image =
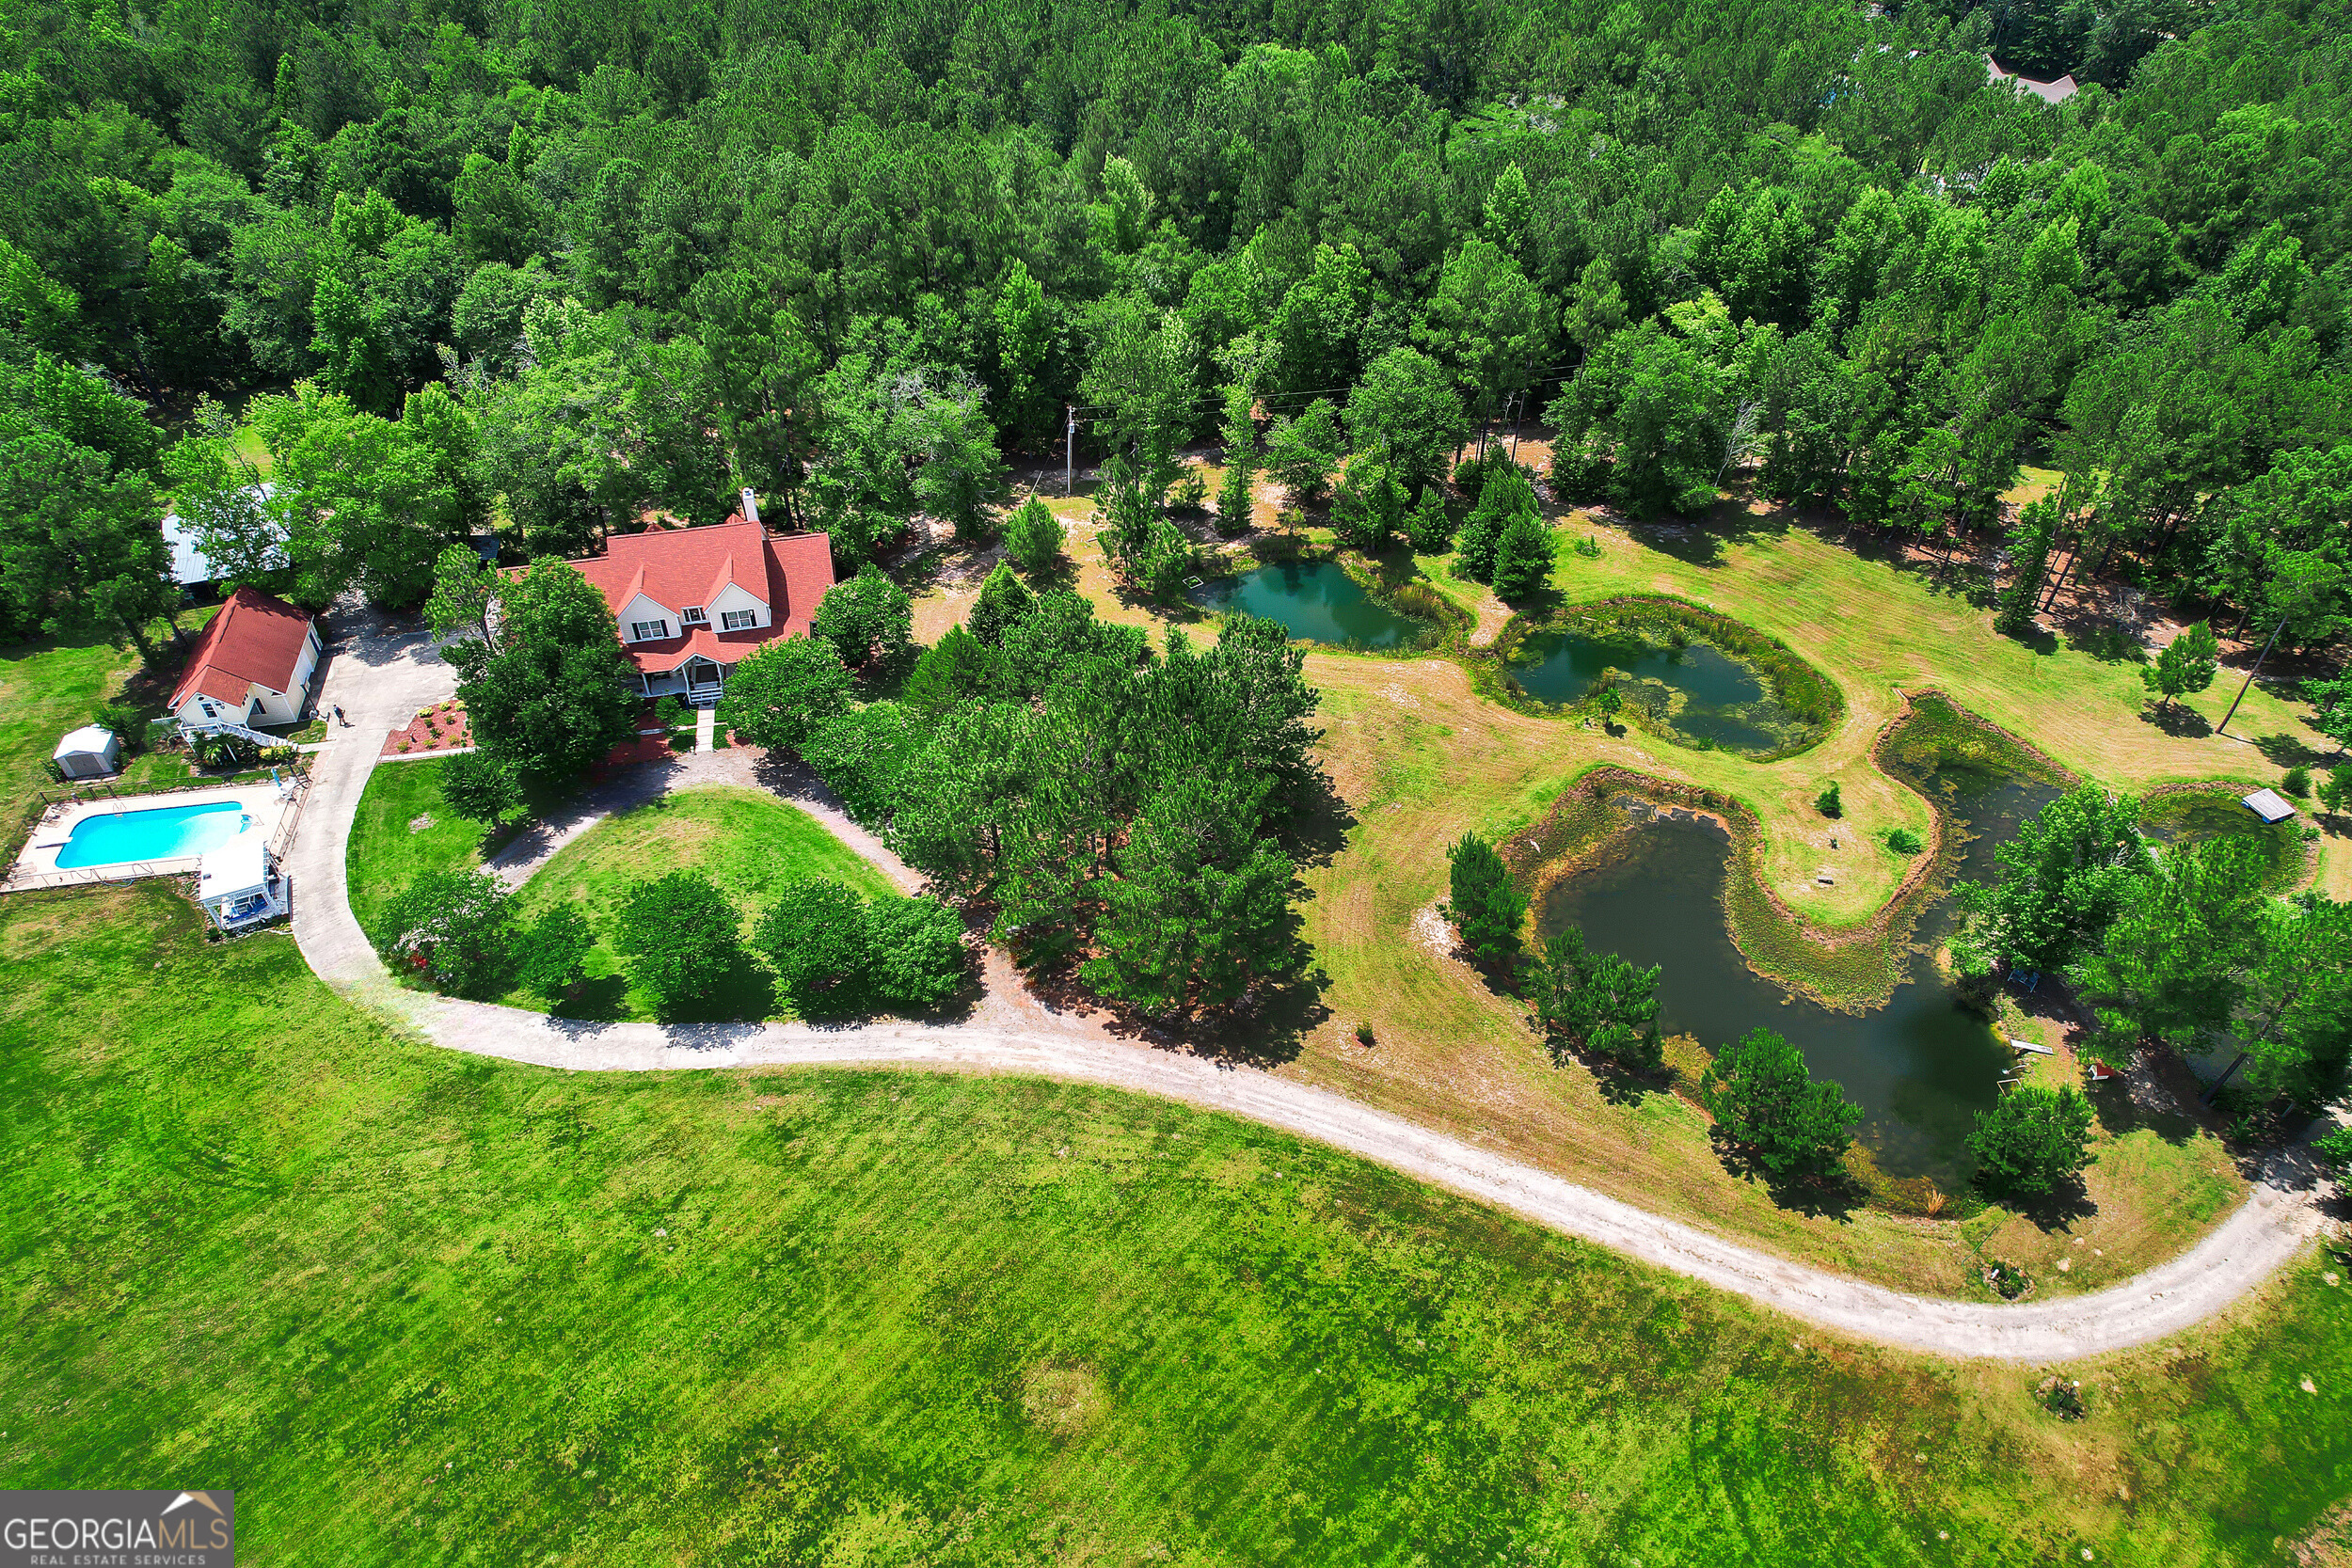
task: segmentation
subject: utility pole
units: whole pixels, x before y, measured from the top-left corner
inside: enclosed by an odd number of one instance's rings
[[[1074,405],[1066,405],[1065,455],[1065,499],[1074,494]]]
[[[2269,652],[2286,624],[2287,618],[2283,616],[2273,630],[2249,672],[2228,713],[2217,730],[2217,734],[2224,733]]]

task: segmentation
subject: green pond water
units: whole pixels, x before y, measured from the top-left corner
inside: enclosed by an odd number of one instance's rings
[[[1213,610],[1244,613],[1276,621],[1298,640],[1377,651],[1419,643],[1432,629],[1429,623],[1399,613],[1375,600],[1338,564],[1328,562],[1281,562],[1206,584],[1192,594],[1194,601]]]
[[[1578,701],[1593,689],[1607,670],[1618,671],[1620,691],[1674,737],[1742,752],[1772,752],[1786,742],[1797,722],[1773,700],[1761,675],[1751,666],[1708,644],[1693,641],[1681,647],[1659,645],[1635,637],[1607,638],[1555,630],[1529,636],[1509,673],[1531,697],[1557,705]]]
[[[1863,1015],[1836,1012],[1788,991],[1750,970],[1727,933],[1721,900],[1731,849],[1727,834],[1710,821],[1628,801],[1638,821],[1605,863],[1552,886],[1536,912],[1543,937],[1575,923],[1590,942],[1642,965],[1661,965],[1661,1027],[1667,1033],[1689,1033],[1714,1050],[1764,1024],[1801,1048],[1815,1077],[1836,1080],[1867,1114],[1857,1134],[1884,1172],[1899,1178],[1928,1176],[1949,1189],[1965,1180],[1974,1166],[1963,1141],[1977,1112],[1994,1103],[1996,1081],[2013,1061],[1981,1015],[1963,1005],[1925,951],[1915,954],[1888,1005]],[[1993,851],[2058,791],[1979,770],[1947,764],[1926,781],[1975,837],[1965,844],[1958,877],[1984,880],[1994,872]],[[1916,935],[1930,950],[1952,928],[1954,913],[1941,902],[1922,914]]]

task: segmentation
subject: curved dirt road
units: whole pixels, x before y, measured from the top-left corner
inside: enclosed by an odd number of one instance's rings
[[[320,757],[290,863],[296,890],[294,933],[308,962],[332,987],[451,1049],[580,1071],[894,1063],[957,1070],[1029,1073],[1170,1098],[1290,1131],[1846,1335],[1935,1354],[2031,1362],[2062,1361],[2152,1342],[2220,1311],[2294,1257],[2320,1227],[2315,1165],[2301,1149],[2277,1157],[2242,1208],[2190,1252],[2098,1294],[2013,1306],[1954,1302],[1908,1294],[1789,1261],[1642,1210],[1319,1087],[1104,1037],[1073,1022],[1020,1025],[884,1023],[834,1028],[787,1023],[675,1025],[580,1022],[410,991],[392,984],[347,906],[343,854],[359,799],[387,731],[452,689],[449,673],[421,638],[389,636],[338,654],[328,700],[342,703],[353,721]]]

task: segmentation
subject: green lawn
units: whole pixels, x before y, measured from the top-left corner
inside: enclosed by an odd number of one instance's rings
[[[631,886],[677,869],[708,876],[742,911],[745,932],[772,901],[776,885],[787,879],[815,875],[848,883],[870,898],[896,892],[887,879],[807,814],[760,790],[717,785],[681,791],[599,823],[558,853],[525,884],[518,903],[527,919],[569,900],[579,904],[601,938],[586,963],[591,984],[564,1011],[579,1017],[656,1018],[653,1000],[626,982],[626,963],[606,938]],[[714,1018],[762,1017],[777,1007],[764,974],[747,966],[705,1009]]]
[[[22,646],[0,656],[0,821],[12,833],[43,788],[58,789],[45,768],[59,739],[70,731],[90,721],[97,704],[119,693],[136,668],[136,654],[100,642],[75,645],[50,642]],[[200,625],[207,612],[198,611],[189,619],[191,626]]]
[[[10,1354],[0,1362],[0,1486],[207,1485],[238,1490],[244,1562],[368,1564],[1632,1563],[2270,1563],[2352,1488],[2352,1293],[2306,1261],[2226,1326],[2082,1368],[2089,1418],[2062,1424],[2034,1404],[2038,1370],[1943,1364],[1856,1347],[1266,1130],[1165,1103],[1031,1080],[879,1071],[564,1075],[402,1041],[316,983],[282,934],[208,945],[188,905],[153,883],[0,901],[0,1258]]]
[[[377,911],[421,873],[476,866],[485,832],[481,824],[455,815],[441,798],[440,780],[446,759],[378,764],[370,775],[345,849],[350,905],[364,929],[370,927]],[[431,822],[421,828],[413,826],[427,817]]]

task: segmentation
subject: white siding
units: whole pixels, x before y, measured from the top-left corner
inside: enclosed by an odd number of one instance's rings
[[[680,622],[676,611],[657,602],[641,592],[615,616],[623,641],[640,641],[633,634],[634,624],[660,621],[664,626],[663,639],[678,635]]]
[[[769,605],[738,584],[731,583],[707,606],[710,623],[714,629],[723,629],[725,626],[724,615],[730,611],[752,611],[755,617],[752,626],[764,627],[771,624],[771,614]]]

